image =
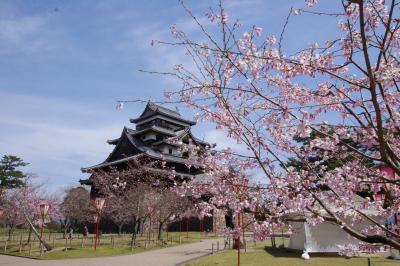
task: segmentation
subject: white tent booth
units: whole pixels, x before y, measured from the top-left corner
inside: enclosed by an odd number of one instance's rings
[[[293,233],[290,237],[288,249],[304,251],[304,254],[313,253],[338,253],[340,250],[340,246],[353,245],[357,246],[362,242],[348,234],[339,226],[330,222],[325,221],[320,224],[315,226],[311,226],[304,222],[304,217],[311,214],[304,211],[304,213],[299,213],[288,215],[287,219],[292,229]],[[370,210],[364,210],[363,212],[374,218],[377,221],[383,222],[383,218],[378,216],[378,213]],[[371,225],[369,221],[361,221],[363,222],[358,222],[352,227],[355,229],[365,228],[366,226]],[[351,224],[351,216],[354,215],[352,211],[346,211],[346,218],[342,219],[348,224]],[[354,201],[361,203],[366,200],[358,196],[355,196]]]
[[[303,222],[290,222],[293,232],[290,238],[289,244],[288,248],[294,250],[306,251],[308,253],[319,253],[323,252],[330,253],[335,252],[335,253],[339,252],[339,246],[344,245],[353,244],[358,245],[361,241],[353,237],[348,234],[336,225],[332,224],[328,222],[324,222],[321,224],[314,227],[310,227],[307,223]]]

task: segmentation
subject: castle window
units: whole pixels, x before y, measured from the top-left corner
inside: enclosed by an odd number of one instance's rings
[[[172,155],[172,149],[169,149],[169,154]]]

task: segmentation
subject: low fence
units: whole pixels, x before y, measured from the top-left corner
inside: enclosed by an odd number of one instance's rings
[[[137,234],[135,240],[131,234],[104,234],[100,235],[97,244],[98,248],[104,247],[111,248],[130,248],[133,253],[136,248],[148,249],[146,248],[187,243],[206,238],[215,236],[211,234],[202,234],[198,232],[193,232],[171,233],[163,232],[164,238],[159,240],[156,233]],[[5,253],[9,254],[35,256],[40,254],[40,240],[32,234],[30,241],[28,233],[21,233],[18,235],[12,235],[9,239],[6,235],[0,236],[0,253]],[[61,233],[57,233],[49,232],[43,235],[44,240],[53,247],[53,250],[61,250],[66,251],[74,249],[93,248],[96,240],[95,235],[91,234],[85,237],[80,234],[73,234],[65,236]]]

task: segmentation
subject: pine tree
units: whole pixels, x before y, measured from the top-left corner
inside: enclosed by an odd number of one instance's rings
[[[13,155],[4,155],[0,162],[0,189],[14,188],[23,186],[25,182],[24,181],[26,175],[20,170],[17,169],[29,164],[25,162],[20,158]]]

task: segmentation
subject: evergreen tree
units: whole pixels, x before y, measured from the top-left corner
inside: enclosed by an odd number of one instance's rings
[[[0,161],[0,189],[4,189],[20,187],[24,185],[25,181],[24,180],[26,176],[21,170],[18,170],[18,168],[28,165],[29,164],[25,162],[20,158],[13,155],[4,155]]]

